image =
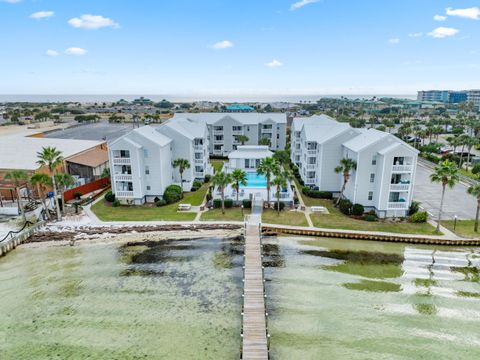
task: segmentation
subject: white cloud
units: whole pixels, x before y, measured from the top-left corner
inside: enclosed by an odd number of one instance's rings
[[[272,68],[279,67],[284,66],[282,65],[284,64],[279,61],[275,59],[270,62],[266,63],[265,66]]]
[[[36,12],[30,15],[30,18],[35,19],[39,19],[48,18],[54,16],[54,12],[52,11],[38,11],[40,12]]]
[[[475,20],[479,20],[480,18],[480,8],[478,7],[472,7],[470,8],[459,9],[447,8],[446,10],[446,14],[450,16],[454,16],[472,19]]]
[[[290,6],[290,11],[294,11],[299,9],[307,5],[315,3],[319,1],[320,0],[301,0],[294,3]]]
[[[396,44],[400,43],[400,39],[398,38],[392,38],[387,41],[391,44]]]
[[[13,4],[21,2],[23,0],[0,0],[2,2]]]
[[[447,18],[447,16],[439,15],[434,15],[433,19],[436,21],[445,21]]]
[[[87,52],[88,51],[82,48],[75,47],[71,47],[65,50],[65,54],[72,55],[76,55],[78,56],[85,55]]]
[[[59,55],[58,51],[53,50],[49,49],[48,49],[45,54],[50,57],[55,57]]]
[[[439,27],[427,34],[430,36],[436,38],[442,38],[454,36],[459,32],[459,30],[454,28],[443,27]]]
[[[211,48],[216,49],[225,49],[233,47],[233,43],[231,41],[227,40],[222,40],[224,41],[220,41],[212,45],[211,44]]]
[[[111,19],[98,15],[84,14],[79,17],[73,18],[67,21],[70,25],[76,28],[88,29],[89,30],[97,29],[106,27],[119,28],[119,24]]]
[[[422,37],[423,35],[423,33],[421,32],[417,32],[415,33],[411,33],[407,35],[410,37],[414,37],[414,38],[418,37]]]

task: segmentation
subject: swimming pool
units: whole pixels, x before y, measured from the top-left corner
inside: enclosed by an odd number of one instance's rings
[[[267,184],[267,181],[265,176],[263,175],[259,175],[256,173],[251,172],[247,172],[247,185],[245,186],[241,186],[241,188],[248,188],[246,187],[255,188],[266,188]]]

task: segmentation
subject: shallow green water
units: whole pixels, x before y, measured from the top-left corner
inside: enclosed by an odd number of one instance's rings
[[[271,336],[270,347],[273,359],[480,359],[480,249],[429,248],[387,243],[324,239],[267,238],[264,243],[267,300],[269,315],[268,325]]]
[[[44,246],[33,248],[21,247],[0,260],[0,359],[221,359],[234,359],[239,357],[240,345],[243,244],[238,241],[219,239],[203,239],[199,240],[160,242],[145,242],[121,246],[114,244],[79,244],[74,247]]]

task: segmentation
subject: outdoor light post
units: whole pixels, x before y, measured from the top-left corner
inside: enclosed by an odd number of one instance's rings
[[[242,217],[244,217],[244,206],[242,203],[241,208]]]
[[[455,215],[454,218],[454,231],[456,231],[457,219],[457,215]]]

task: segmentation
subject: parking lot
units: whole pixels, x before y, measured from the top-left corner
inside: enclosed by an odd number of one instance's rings
[[[437,218],[441,199],[442,186],[438,183],[431,183],[430,178],[431,170],[419,164],[418,163],[416,174],[414,188],[414,200],[421,202],[421,206],[435,219]],[[443,219],[454,219],[455,215],[460,219],[473,219],[475,216],[477,202],[475,198],[467,193],[468,186],[461,183],[459,183],[452,189],[447,188],[445,195],[443,210]]]
[[[76,139],[83,140],[93,140],[100,141],[105,140],[109,142],[113,141],[132,130],[134,125],[130,124],[111,124],[107,122],[99,122],[97,123],[80,125],[44,134],[46,138]]]

